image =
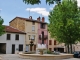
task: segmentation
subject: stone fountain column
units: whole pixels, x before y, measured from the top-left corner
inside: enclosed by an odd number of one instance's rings
[[[38,44],[36,49],[36,53],[39,54],[43,55],[44,51],[45,49],[46,51],[46,44]]]

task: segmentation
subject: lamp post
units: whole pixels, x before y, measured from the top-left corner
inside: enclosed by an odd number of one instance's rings
[[[34,44],[32,40],[34,39],[31,39],[30,44],[31,51],[32,51],[32,47]]]

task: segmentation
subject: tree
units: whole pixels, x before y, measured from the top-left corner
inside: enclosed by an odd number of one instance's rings
[[[51,35],[51,37],[56,38],[56,40],[57,40],[62,43],[65,43],[68,47],[68,52],[69,50],[69,44],[71,47],[71,53],[72,51],[72,44],[74,44],[78,41],[80,41],[80,11],[77,6],[77,1],[75,0],[74,1],[70,0],[63,0],[61,4],[56,5],[54,9],[50,12],[49,19],[49,23],[50,21],[49,25],[48,29],[49,27],[49,31]]]
[[[41,4],[41,0],[24,0],[22,1],[26,3],[24,4],[31,4],[32,5],[37,4]],[[50,4],[54,4],[54,1],[58,3],[60,3],[61,0],[45,0],[47,5],[47,2],[50,6]]]
[[[4,21],[3,20],[0,16],[0,37],[3,33],[4,35],[4,28],[6,28],[2,25]]]

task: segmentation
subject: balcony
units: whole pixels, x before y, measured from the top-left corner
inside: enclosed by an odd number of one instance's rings
[[[44,40],[47,40],[48,39],[48,35],[44,35]]]
[[[47,40],[48,39],[48,35],[44,35],[43,39],[44,37],[44,40]],[[40,34],[39,36],[39,40],[42,40],[42,38]]]

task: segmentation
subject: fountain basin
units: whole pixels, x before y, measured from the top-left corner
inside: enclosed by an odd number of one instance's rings
[[[25,54],[19,53],[19,57],[21,58],[25,58],[35,60],[60,60],[68,58],[73,58],[73,54],[62,54],[58,55],[48,54],[39,55],[41,54]]]
[[[36,50],[39,50],[39,54],[42,55],[43,55],[44,50],[46,50],[46,48],[36,48]]]

